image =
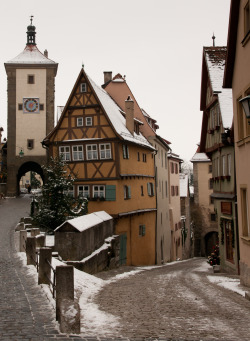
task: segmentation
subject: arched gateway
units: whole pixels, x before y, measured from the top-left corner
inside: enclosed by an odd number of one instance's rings
[[[43,177],[41,165],[46,163],[47,159],[47,151],[43,147],[41,143],[43,140],[54,127],[54,94],[55,78],[57,71],[58,64],[48,58],[48,53],[45,49],[44,55],[39,51],[36,45],[36,28],[32,24],[32,16],[31,22],[27,29],[27,41],[25,49],[16,57],[5,63],[5,67],[8,81],[8,114],[7,159],[7,196],[16,196],[19,192],[18,182],[25,171],[35,171]]]

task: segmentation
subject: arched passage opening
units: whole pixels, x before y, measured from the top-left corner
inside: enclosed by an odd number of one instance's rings
[[[219,244],[218,234],[219,233],[214,231],[206,234],[205,239],[205,252],[206,256],[208,256],[214,251],[214,247]]]
[[[39,164],[35,162],[30,161],[23,164],[22,164],[18,171],[17,178],[17,193],[20,194],[20,187],[25,188],[29,185],[34,188],[36,188],[44,183],[44,174],[42,168]],[[25,177],[26,175],[26,179],[22,180],[22,182],[21,183],[21,179]]]

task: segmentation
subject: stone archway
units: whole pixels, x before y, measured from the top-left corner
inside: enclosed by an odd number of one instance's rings
[[[218,233],[219,232],[213,231],[206,234],[204,240],[205,238],[205,255],[208,256],[214,251],[214,246],[218,244],[219,244]]]
[[[21,165],[19,169],[18,168],[17,179],[17,193],[19,194],[20,189],[19,188],[19,184],[21,177],[25,175],[27,172],[31,171],[36,173],[40,175],[42,179],[42,180],[44,184],[44,174],[41,166],[37,163],[32,161],[28,161]]]

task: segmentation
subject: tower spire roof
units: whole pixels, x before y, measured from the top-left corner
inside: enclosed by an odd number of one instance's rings
[[[31,15],[30,18],[30,24],[27,28],[27,44],[25,45],[36,45],[35,39],[36,33],[36,27],[32,24],[34,15]]]

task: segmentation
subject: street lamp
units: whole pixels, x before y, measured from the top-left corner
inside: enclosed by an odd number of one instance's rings
[[[247,119],[250,119],[250,95],[247,96],[239,100],[239,102],[241,102],[243,108]]]

